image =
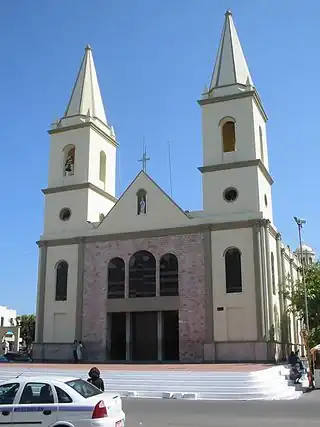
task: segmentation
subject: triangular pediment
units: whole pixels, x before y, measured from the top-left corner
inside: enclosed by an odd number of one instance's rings
[[[99,231],[106,234],[158,229],[163,229],[188,225],[190,220],[186,213],[148,176],[145,172],[141,171],[132,182],[107,215],[99,227]]]

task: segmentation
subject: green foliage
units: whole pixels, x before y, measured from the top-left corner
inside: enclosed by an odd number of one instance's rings
[[[20,331],[20,335],[21,337],[25,342],[28,348],[29,348],[35,338],[35,315],[33,314],[29,314],[27,315],[23,315],[16,319],[19,323],[20,321],[20,327],[21,327]]]
[[[310,331],[310,345],[312,346],[320,343],[320,268],[320,261],[305,268],[305,281],[307,293],[308,314]],[[284,296],[289,301],[288,310],[296,315],[298,319],[302,320],[305,325],[306,323],[305,302],[305,289],[301,278],[294,285],[292,289],[290,284],[287,283],[284,290]]]

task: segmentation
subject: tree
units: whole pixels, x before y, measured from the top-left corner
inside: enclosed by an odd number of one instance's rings
[[[35,315],[33,314],[26,314],[28,315],[23,315],[17,318],[17,322],[20,323],[20,335],[23,340],[26,344],[27,348],[29,348],[35,338]]]
[[[310,333],[310,345],[313,346],[320,343],[320,309],[319,311],[320,303],[320,261],[305,267],[305,281],[307,293],[308,314]],[[298,319],[302,320],[304,324],[306,323],[305,296],[304,286],[301,278],[298,280],[291,289],[291,285],[287,284],[284,293],[284,297],[288,299],[289,301],[288,311],[294,313]]]

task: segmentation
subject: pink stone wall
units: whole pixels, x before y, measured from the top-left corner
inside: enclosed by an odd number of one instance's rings
[[[83,340],[90,349],[90,354],[94,354],[94,359],[101,360],[105,359],[108,332],[107,327],[106,301],[107,297],[107,266],[110,260],[115,257],[122,257],[127,264],[132,255],[138,250],[148,250],[154,255],[158,263],[161,256],[168,252],[175,254],[179,261],[179,283],[180,305],[179,319],[180,339],[180,361],[203,361],[203,346],[205,339],[205,278],[203,233],[190,234],[121,241],[110,241],[94,243],[86,243],[85,248],[85,257],[83,303],[83,322],[82,326]]]

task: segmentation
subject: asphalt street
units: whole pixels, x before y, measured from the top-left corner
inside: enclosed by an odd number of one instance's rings
[[[132,400],[124,400],[123,404],[126,415],[126,427],[238,427],[298,427],[305,425],[312,426],[319,425],[319,418],[320,412],[319,408],[320,396],[320,392],[313,392],[298,400],[286,401],[236,402],[220,401],[190,401],[142,399]]]

